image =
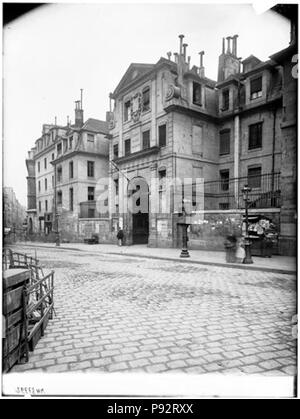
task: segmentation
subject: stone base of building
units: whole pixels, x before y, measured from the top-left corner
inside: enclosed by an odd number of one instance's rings
[[[296,256],[297,254],[297,241],[296,237],[279,237],[279,253],[280,255],[289,256]]]

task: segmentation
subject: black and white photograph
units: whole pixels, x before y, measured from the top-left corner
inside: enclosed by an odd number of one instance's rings
[[[187,403],[164,405],[166,398],[297,398],[297,239],[298,3],[227,3],[175,2],[120,2],[2,3],[2,210],[2,398],[110,397],[106,414],[150,414],[183,413],[199,415],[196,406]],[[161,399],[147,409],[138,403],[141,398]],[[112,399],[124,398],[121,405]]]

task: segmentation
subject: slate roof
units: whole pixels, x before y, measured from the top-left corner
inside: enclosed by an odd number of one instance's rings
[[[108,124],[106,121],[102,121],[97,119],[91,118],[89,118],[84,124],[81,129],[94,132],[99,132],[104,134],[108,134],[109,133]]]

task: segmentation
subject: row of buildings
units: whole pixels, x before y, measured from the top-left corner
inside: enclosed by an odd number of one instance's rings
[[[184,35],[180,35],[179,51],[159,60],[154,64],[132,63],[110,96],[110,109],[104,121],[83,118],[82,98],[75,104],[75,123],[64,126],[44,125],[42,134],[30,151],[26,161],[28,172],[28,233],[35,237],[50,237],[59,230],[62,240],[81,241],[96,233],[102,243],[113,243],[116,239],[116,232],[120,226],[124,231],[126,244],[144,243],[153,246],[177,247],[181,245],[182,225],[187,221],[190,225],[189,234],[190,246],[196,248],[217,248],[223,245],[224,233],[242,228],[245,202],[241,190],[247,184],[251,189],[249,196],[250,214],[255,221],[263,218],[271,221],[278,234],[278,250],[280,254],[294,254],[296,246],[296,118],[297,90],[293,59],[297,51],[296,25],[292,22],[291,41],[287,48],[273,55],[265,63],[252,55],[243,60],[237,54],[237,34],[222,39],[217,82],[205,75],[204,52],[200,53],[199,66],[191,66]]]
[[[26,225],[26,209],[18,200],[14,191],[12,187],[3,187],[3,225],[4,237],[14,240],[18,237],[23,237],[24,233],[24,229]]]

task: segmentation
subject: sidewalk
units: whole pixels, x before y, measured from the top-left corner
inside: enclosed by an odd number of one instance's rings
[[[189,250],[190,258],[180,258],[180,249],[168,248],[151,248],[146,245],[136,245],[119,247],[113,244],[104,244],[90,245],[82,243],[72,243],[62,244],[57,248],[54,243],[28,242],[19,242],[17,245],[30,248],[50,248],[64,250],[82,251],[91,254],[95,254],[99,253],[103,254],[124,255],[129,256],[168,260],[173,260],[178,262],[227,267],[244,270],[245,269],[278,273],[293,274],[296,272],[296,257],[282,256],[271,256],[273,258],[253,257],[253,264],[249,265],[239,264],[230,264],[225,262],[225,252],[219,251]]]

